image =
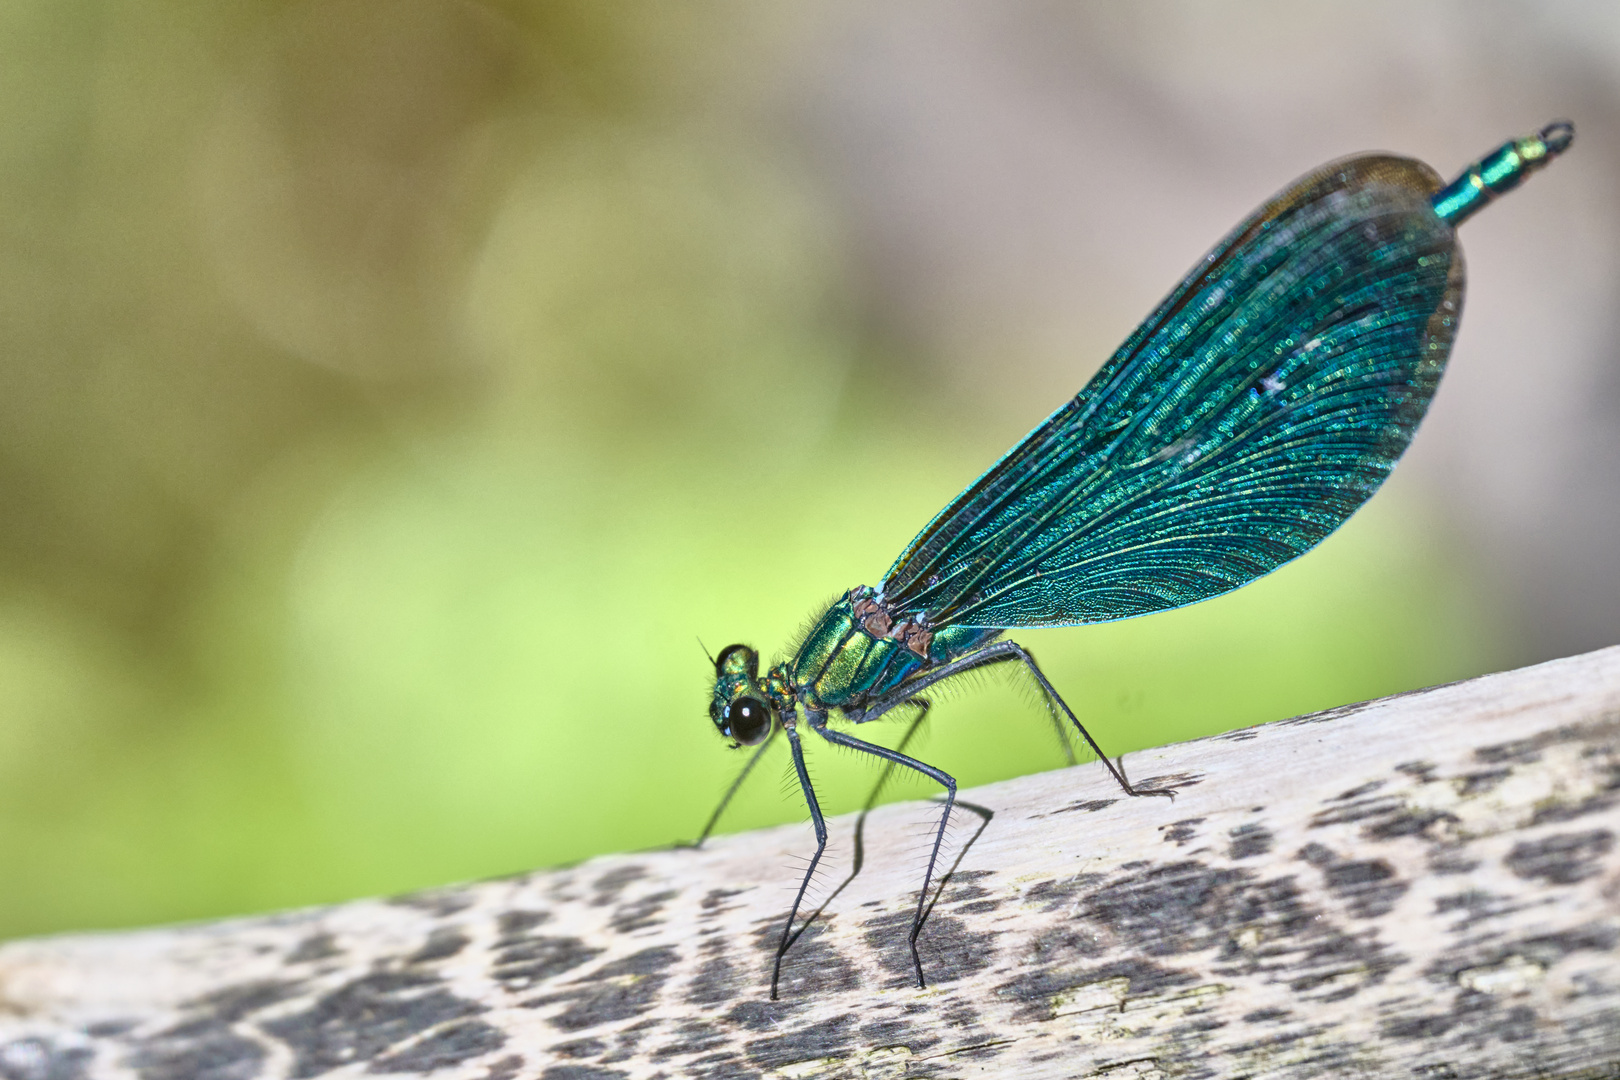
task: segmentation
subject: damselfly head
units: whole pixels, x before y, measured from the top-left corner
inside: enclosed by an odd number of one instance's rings
[[[715,663],[716,681],[709,711],[711,719],[722,735],[732,739],[736,746],[760,744],[770,735],[774,722],[774,714],[768,698],[758,684],[758,653],[746,645],[734,644],[721,651]]]

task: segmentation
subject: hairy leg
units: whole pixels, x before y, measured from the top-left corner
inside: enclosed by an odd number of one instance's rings
[[[1013,641],[1001,640],[924,672],[896,687],[894,691],[875,700],[850,718],[859,724],[875,719],[936,683],[960,674],[998,663],[1019,662],[1027,669],[1049,703],[1067,717],[1084,741],[1100,759],[1126,794],[1133,796],[1174,796],[1172,791],[1135,788],[1103,751],[1037,665],[1033,657],[1024,647]]]
[[[813,729],[829,742],[879,757],[892,764],[910,768],[940,783],[946,790],[945,806],[934,839],[908,940],[919,988],[926,986],[917,947],[917,942],[926,909],[934,872],[946,827],[955,802],[957,788],[955,779],[942,770],[901,753],[826,728],[826,717],[811,719]]]
[[[770,1000],[777,1000],[782,960],[792,940],[792,932],[800,905],[826,848],[828,835],[826,825],[805,764],[801,742],[794,727],[786,727],[796,773],[810,812],[817,840],[817,849],[811,860],[791,906],[774,962],[770,990]],[[815,723],[813,715],[810,722]]]

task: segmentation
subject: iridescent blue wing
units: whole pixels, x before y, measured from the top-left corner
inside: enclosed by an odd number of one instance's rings
[[[1081,390],[942,511],[905,549],[881,588],[892,611],[940,625],[1011,627],[1070,625],[1119,619],[1197,602],[1238,587],[1312,548],[1374,493],[1408,445],[1439,382],[1461,309],[1465,275],[1454,231],[1430,206],[1441,179],[1426,165],[1394,156],[1365,156],[1325,166],[1271,200],[1213,250]]]

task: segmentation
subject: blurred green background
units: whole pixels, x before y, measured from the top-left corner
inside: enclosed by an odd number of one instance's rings
[[[1208,7],[1149,4],[1146,15],[1025,3],[1021,22],[913,5],[357,0],[184,4],[159,0],[6,0],[0,22],[0,937],[248,912],[488,876],[692,837],[739,764],[707,721],[708,649],[746,640],[770,656],[834,593],[875,580],[929,516],[1079,384],[1202,251],[1267,194],[1325,158],[1387,144],[1453,170],[1502,139],[1583,104],[1601,119],[1567,163],[1514,199],[1566,207],[1582,196],[1577,154],[1601,163],[1608,78],[1568,73],[1565,23],[1540,30],[1539,81],[1509,108],[1478,88],[1500,64],[1481,37],[1397,56],[1384,29],[1414,16],[1390,5],[1335,55],[1350,86],[1287,115],[1247,61],[1173,63],[1210,46],[1180,24]],[[1517,517],[1448,496],[1447,450],[1475,474],[1463,420],[1317,553],[1225,599],[1132,623],[1021,635],[1106,747],[1117,753],[1458,678],[1554,652],[1513,584],[1514,546],[1472,523]],[[924,753],[968,786],[1062,764],[1051,730],[1024,690],[990,678],[937,708]],[[1508,289],[1543,253],[1507,207],[1482,218],[1473,303],[1544,341],[1556,316]],[[781,747],[724,823],[734,829],[804,818]],[[1238,8],[1232,37],[1281,54],[1364,5],[1277,29],[1286,6]],[[858,806],[873,768],[812,746],[829,812]],[[1029,156],[918,154],[981,129],[1024,140]],[[1356,70],[1430,71],[1443,53],[1448,73],[1379,90]],[[1071,78],[1023,113],[1017,79]],[[1029,241],[992,259],[975,256],[978,234]],[[1611,262],[1594,255],[1583,297],[1603,297]],[[1469,313],[1456,364],[1492,337]],[[990,176],[959,198],[926,177]],[[991,99],[1030,128],[962,109]],[[1086,156],[1043,160],[1058,131]],[[1199,112],[1221,88],[1215,129]]]

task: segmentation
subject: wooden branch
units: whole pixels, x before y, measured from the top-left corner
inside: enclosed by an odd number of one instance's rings
[[[1136,782],[1176,786],[1177,800],[1122,800],[1096,764],[968,791],[951,858],[961,857],[922,934],[929,988],[914,988],[905,941],[930,803],[881,807],[864,822],[865,864],[788,955],[780,1002],[766,1000],[770,960],[809,830],[791,826],[714,840],[707,848],[599,858],[575,867],[414,895],[207,925],[14,942],[0,948],[0,1076],[7,1080],[212,1080],[396,1073],[494,1079],[601,1080],[623,1077],[1388,1077],[1614,1076],[1620,1060],[1620,647],[1575,658],[1134,755],[1126,761]],[[856,819],[830,822],[847,858]]]

